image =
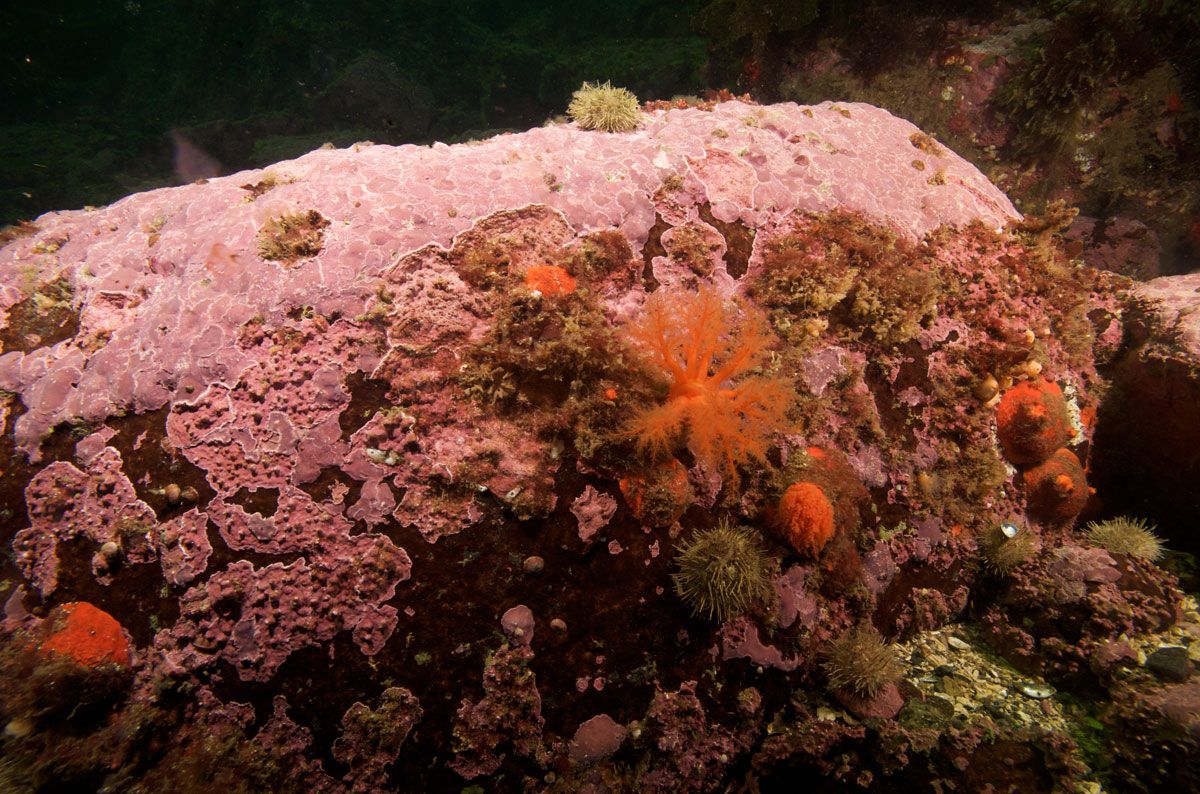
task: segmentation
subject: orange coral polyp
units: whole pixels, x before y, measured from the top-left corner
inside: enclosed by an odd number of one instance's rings
[[[543,295],[556,297],[568,294],[574,291],[576,287],[576,280],[564,268],[554,265],[536,265],[528,268],[525,274],[524,281],[526,288],[532,291],[537,291]]]
[[[1005,456],[1011,462],[1018,465],[1034,465],[1048,460],[1055,451],[1065,446],[1072,434],[1066,402],[1058,385],[1048,380],[1021,382],[1005,392],[996,410],[997,436]]]
[[[822,489],[813,483],[801,482],[792,485],[784,492],[779,504],[779,517],[781,528],[790,545],[798,552],[816,556],[833,536],[835,527],[833,506]]]
[[[39,649],[43,656],[62,655],[70,658],[80,665],[87,667],[95,667],[109,663],[127,666],[130,660],[128,643],[119,622],[109,614],[86,602],[74,602],[61,605],[61,623],[57,630],[40,643]]]

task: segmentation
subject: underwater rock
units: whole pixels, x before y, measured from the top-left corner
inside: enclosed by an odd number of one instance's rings
[[[1200,457],[1195,453],[1200,446],[1200,273],[1154,279],[1134,287],[1125,317],[1131,340],[1114,369],[1112,390],[1099,411],[1092,468],[1098,489],[1109,512],[1140,516],[1157,525],[1167,547],[1200,555],[1200,536],[1194,531],[1195,517],[1200,514]]]
[[[1188,649],[1184,646],[1161,646],[1147,656],[1145,666],[1162,680],[1177,683],[1185,682],[1191,674],[1192,668],[1188,655]]]
[[[1103,220],[1079,215],[1064,235],[1065,239],[1078,242],[1081,247],[1080,255],[1089,265],[1124,275],[1139,281],[1146,281],[1158,277],[1161,273],[1160,257],[1161,247],[1157,234],[1145,224],[1137,220],[1118,216],[1109,217]]]
[[[0,250],[0,393],[6,534],[28,603],[13,602],[5,630],[13,643],[56,604],[93,602],[121,621],[131,691],[89,730],[38,724],[20,747],[22,767],[37,767],[61,731],[71,730],[82,766],[116,735],[129,737],[87,784],[200,778],[227,756],[230,776],[263,781],[311,780],[312,790],[461,789],[465,779],[506,791],[581,784],[650,791],[709,791],[740,770],[808,766],[828,785],[905,775],[927,782],[981,760],[977,780],[1005,751],[1052,766],[1047,781],[1070,779],[1061,732],[1005,736],[993,752],[989,716],[907,732],[896,712],[919,708],[902,678],[850,706],[872,726],[836,723],[840,695],[819,684],[822,652],[854,627],[871,625],[889,645],[979,611],[998,648],[1067,682],[1102,642],[1168,626],[1180,611],[1172,580],[1150,562],[1070,543],[1076,501],[1040,512],[1001,453],[1026,467],[1070,447],[1072,496],[1079,496],[1105,357],[1122,339],[1118,276],[1067,265],[1051,223],[1026,222],[978,170],[909,123],[865,104],[757,106],[732,100],[701,108],[644,109],[636,131],[606,134],[563,123],[457,146],[325,148],[263,170],[132,196],[105,208],[50,214]],[[689,538],[720,525],[741,526],[756,547],[756,591],[718,626],[691,616],[670,579]],[[1039,540],[1008,580],[979,572],[977,536],[1007,521]],[[996,402],[1027,391],[1053,395],[1049,422],[997,423]],[[662,436],[639,450],[630,428],[636,417],[661,419],[673,400],[685,422],[642,422]],[[795,547],[779,534],[781,500],[800,508]],[[835,760],[865,743],[887,744],[886,762]],[[630,340],[637,322],[653,324],[658,364]],[[29,323],[46,306],[71,316],[45,337]],[[765,381],[779,384],[772,412],[753,396]],[[164,743],[150,759],[139,747],[149,724]],[[907,761],[914,747],[938,749],[935,766]],[[825,501],[783,499],[798,482]],[[701,306],[691,324],[674,320],[686,305]],[[729,565],[718,554],[710,566],[719,584]]]
[[[1105,747],[1111,754],[1113,771],[1123,780],[1137,781],[1137,791],[1194,791],[1200,784],[1200,682],[1192,681],[1151,688],[1128,688],[1116,691],[1113,705],[1105,710],[1102,720],[1111,732]]]

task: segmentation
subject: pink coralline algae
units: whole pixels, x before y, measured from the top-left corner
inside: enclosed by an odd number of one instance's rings
[[[722,628],[721,643],[722,647],[721,656],[723,660],[746,658],[756,665],[778,669],[786,672],[794,670],[807,661],[801,656],[784,658],[779,649],[763,642],[759,635],[759,629],[744,617],[737,617]]]
[[[733,730],[709,722],[696,692],[696,681],[684,682],[675,692],[657,691],[644,720],[644,734],[661,754],[660,761],[639,776],[638,790],[654,792],[689,792],[710,790],[712,781],[721,777],[726,766],[747,747],[750,738],[756,731],[756,722],[750,718]]]
[[[86,461],[81,469],[66,461],[57,461],[46,466],[35,476],[26,489],[26,501],[31,522],[29,527],[18,532],[12,541],[17,564],[43,595],[51,593],[57,586],[57,544],[79,537],[87,538],[97,548],[109,541],[120,544],[130,562],[143,562],[154,558],[156,518],[148,505],[138,499],[132,485],[122,472],[120,452],[111,447],[106,447]],[[93,571],[101,582],[111,581],[108,563],[98,553],[93,562]]]
[[[585,543],[590,543],[597,533],[607,525],[617,508],[617,502],[613,497],[588,485],[570,507],[579,524],[578,533],[580,539]]]
[[[546,751],[542,741],[543,718],[541,712],[541,699],[534,674],[529,666],[534,654],[528,645],[518,644],[514,646],[504,645],[491,656],[483,677],[484,698],[475,701],[463,700],[454,724],[454,747],[456,755],[450,766],[464,778],[469,779],[491,774],[499,768],[508,750],[519,756],[535,759],[544,759]]]
[[[535,620],[531,610],[526,605],[519,605],[506,611],[501,618],[501,626],[506,634],[519,644],[530,645],[534,635]]]
[[[1105,649],[1114,638],[1162,630],[1179,620],[1181,603],[1171,575],[1144,560],[1126,555],[1113,555],[1101,549],[1066,545],[1053,550],[1044,550],[1032,564],[1019,568],[1010,584],[1001,593],[998,603],[985,609],[982,621],[994,646],[1019,668],[1036,670],[1051,679],[1066,682],[1086,682],[1107,675],[1107,670],[1097,669],[1106,657],[1112,664],[1122,664],[1122,655]]]
[[[227,356],[225,382],[211,382],[193,396],[187,394],[188,385],[178,394],[167,422],[167,436],[173,447],[206,472],[210,486],[220,494],[232,493],[241,488],[261,488],[306,483],[316,478],[322,467],[340,463],[346,455],[338,419],[350,399],[343,382],[346,374],[375,361],[364,331],[345,321],[333,328],[321,317],[269,332],[246,317],[235,338],[213,342],[212,354]]]
[[[342,718],[342,734],[333,744],[332,753],[338,761],[349,766],[351,770],[346,777],[349,790],[358,794],[368,794],[384,789],[387,784],[386,767],[396,760],[408,735],[420,720],[423,712],[416,697],[404,687],[390,687],[382,693],[378,708],[372,709],[360,702],[355,702]]]
[[[667,174],[685,174],[683,190],[691,203],[710,201],[714,218],[763,226],[796,210],[858,209],[915,238],[942,224],[981,220],[996,228],[1018,216],[1007,198],[965,161],[947,152],[925,157],[944,178],[931,185],[927,173],[913,169],[915,127],[872,106],[858,104],[753,108],[731,101],[710,112],[687,110],[655,113],[637,133],[619,136],[587,135],[566,127],[545,127],[468,146],[368,146],[342,151],[319,150],[272,169],[287,180],[251,203],[240,185],[263,178],[264,171],[133,196],[104,209],[53,214],[39,219],[40,234],[16,241],[0,252],[5,274],[15,279],[23,266],[35,263],[47,277],[71,274],[81,321],[80,337],[29,353],[11,352],[0,356],[0,388],[18,393],[29,409],[14,428],[20,447],[33,456],[50,427],[70,419],[101,420],[121,409],[140,413],[216,389],[198,404],[213,407],[248,368],[261,371],[239,387],[252,395],[256,382],[281,384],[282,372],[263,368],[263,354],[238,348],[241,327],[259,315],[274,323],[294,307],[310,306],[317,315],[356,317],[394,256],[432,243],[444,247],[484,215],[530,204],[545,204],[580,231],[617,227],[638,247],[646,240],[658,209],[669,220],[683,219],[652,199]],[[253,462],[281,442],[320,444],[323,409],[339,401],[337,358],[325,359],[320,347],[344,345],[349,326],[289,353],[286,372],[300,376],[306,361],[318,382],[270,397],[301,412],[308,421],[260,451],[255,443],[246,450]],[[331,220],[321,253],[287,268],[257,256],[253,238],[267,220],[298,208],[312,208]],[[248,442],[245,436],[223,440],[206,433],[196,438],[209,446]],[[40,253],[39,242],[51,238],[67,240],[52,253]],[[20,292],[5,289],[0,311],[15,303]],[[557,191],[546,186],[545,173],[560,175]],[[223,416],[237,415],[236,401],[221,407]],[[100,347],[90,353],[78,346],[87,338]]]
[[[259,537],[263,543],[285,544],[288,550],[306,552],[306,557],[287,564],[275,562],[258,569],[249,560],[238,560],[182,595],[180,620],[155,640],[168,668],[194,670],[222,658],[232,664],[244,680],[268,680],[291,653],[306,646],[328,642],[337,633],[347,629],[363,654],[376,654],[394,631],[398,618],[396,607],[386,603],[395,595],[397,585],[408,578],[412,567],[408,555],[384,536],[371,534],[348,535],[349,524],[299,491],[282,497],[276,520],[263,520],[240,509],[224,514],[231,518],[223,533],[235,538]],[[285,540],[270,538],[293,511],[298,534]],[[313,520],[308,530],[303,529],[305,516]]]
[[[572,740],[569,751],[569,758],[576,764],[589,764],[612,755],[623,743],[628,733],[627,729],[606,714],[599,714],[583,722],[576,731]]]

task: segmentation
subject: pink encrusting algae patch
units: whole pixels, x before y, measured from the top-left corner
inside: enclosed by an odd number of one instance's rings
[[[309,306],[319,315],[357,316],[366,306],[376,278],[399,256],[433,243],[444,247],[481,217],[533,203],[558,211],[577,233],[616,227],[639,249],[655,221],[655,194],[668,176],[682,177],[688,206],[708,201],[716,219],[764,227],[794,211],[859,210],[914,239],[943,224],[960,224],[979,219],[995,229],[1018,216],[1011,203],[970,164],[948,151],[929,158],[945,177],[939,185],[911,167],[916,127],[877,108],[860,104],[755,107],[728,101],[712,111],[657,111],[637,133],[593,136],[568,127],[545,127],[465,146],[359,146],[346,150],[319,150],[269,169],[289,179],[252,202],[242,187],[268,172],[245,172],[197,184],[136,194],[103,209],[55,213],[39,218],[40,233],[5,246],[0,256],[7,278],[15,278],[22,264],[36,264],[45,280],[64,274],[71,282],[81,320],[80,336],[46,349],[0,355],[0,388],[18,393],[31,409],[16,424],[20,448],[36,457],[40,441],[53,425],[69,419],[101,420],[119,410],[144,413],[220,383],[230,388],[255,358],[236,343],[241,326],[258,315],[273,323],[295,307]],[[258,256],[254,236],[270,218],[311,209],[330,221],[320,253],[287,267]],[[20,293],[6,288],[0,295],[6,310]],[[48,239],[65,241],[51,253],[37,253]],[[550,190],[543,176],[555,173],[562,188]],[[94,347],[88,355],[77,346],[86,339]]]

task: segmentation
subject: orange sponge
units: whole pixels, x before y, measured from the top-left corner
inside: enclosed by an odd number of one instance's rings
[[[1030,513],[1039,519],[1051,521],[1068,521],[1080,513],[1087,502],[1089,491],[1084,471],[1077,457],[1069,450],[1061,447],[1048,460],[1024,472],[1023,477],[1027,494],[1027,502]]]
[[[129,646],[119,622],[109,614],[86,602],[73,602],[61,605],[55,626],[56,630],[40,643],[39,650],[45,656],[57,654],[69,657],[81,666],[94,667],[109,663],[126,666],[130,663]]]
[[[1020,382],[1004,394],[997,408],[997,435],[1006,458],[1014,464],[1023,465],[1037,464],[1047,460],[1058,449],[1066,445],[1072,434],[1066,403],[1059,385],[1049,380]]]
[[[553,265],[535,265],[528,268],[524,277],[525,286],[532,291],[536,291],[548,296],[557,297],[571,293],[576,288],[576,280],[563,268]]]
[[[795,550],[815,556],[826,544],[834,534],[834,509],[824,491],[816,484],[805,482],[799,482],[792,485],[787,489],[780,500],[778,514],[781,531]]]
[[[669,458],[667,462],[657,467],[652,471],[643,475],[631,474],[620,479],[618,484],[621,492],[635,517],[644,524],[652,526],[667,526],[678,520],[695,499],[695,494],[689,482],[686,468],[676,458]]]

